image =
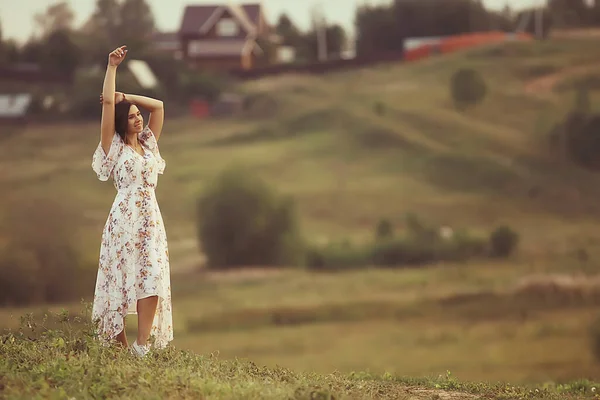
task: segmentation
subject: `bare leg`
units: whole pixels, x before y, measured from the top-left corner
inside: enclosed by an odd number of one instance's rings
[[[125,324],[125,320],[123,320],[123,330],[116,336],[116,340],[120,343],[125,347],[128,347],[128,342],[126,334]]]
[[[152,325],[157,307],[158,300],[158,296],[152,296],[142,299],[138,300],[137,305],[138,322],[138,326],[137,343],[142,346],[145,345],[149,338]]]

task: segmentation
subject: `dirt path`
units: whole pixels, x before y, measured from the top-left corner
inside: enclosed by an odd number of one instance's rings
[[[555,73],[554,73],[537,78],[531,80],[525,84],[525,92],[529,94],[546,94],[551,92],[558,83],[570,77],[596,71],[600,71],[600,64],[593,64],[591,65],[586,65],[567,68]]]
[[[482,397],[471,394],[466,393],[449,391],[429,389],[425,388],[412,388],[408,389],[408,393],[413,396],[411,399],[421,399],[454,400],[473,400],[480,399]]]

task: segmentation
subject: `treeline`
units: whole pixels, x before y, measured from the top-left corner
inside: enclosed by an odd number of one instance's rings
[[[151,42],[151,36],[155,29],[154,18],[146,0],[97,0],[96,10],[83,26],[78,29],[74,28],[74,13],[68,2],[64,1],[55,3],[42,12],[35,15],[33,23],[36,28],[29,40],[22,47],[10,40],[3,40],[0,26],[0,67],[20,63],[34,64],[40,67],[43,71],[65,75],[72,78],[79,67],[96,65],[105,62],[110,49],[122,43],[127,43],[139,53],[149,49]]]
[[[283,44],[294,48],[299,62],[313,62],[319,60],[319,35],[323,34],[328,59],[340,57],[353,41],[359,55],[374,53],[402,51],[405,38],[414,37],[441,36],[495,30],[511,32],[519,28],[536,34],[535,17],[532,10],[513,11],[508,5],[500,12],[486,8],[481,0],[395,0],[387,5],[361,5],[356,9],[354,22],[356,36],[352,39],[341,25],[327,23],[313,12],[312,25],[307,31],[300,30],[289,15],[282,14],[275,24],[275,31],[282,39]],[[72,76],[79,67],[91,66],[104,63],[108,50],[125,42],[136,51],[136,57],[152,56],[152,35],[156,30],[154,17],[146,0],[97,0],[95,11],[81,27],[74,28],[74,14],[69,3],[65,1],[55,3],[42,12],[36,15],[33,22],[36,29],[31,38],[22,47],[9,40],[3,40],[0,25],[0,67],[17,63],[31,63],[39,65],[43,70]],[[585,0],[549,0],[543,12],[543,33],[546,37],[551,27],[564,28],[600,26],[600,0],[590,4]]]
[[[189,99],[199,97],[212,101],[226,88],[227,76],[217,79],[211,74],[189,69],[184,62],[175,60],[169,55],[156,52],[153,46],[153,34],[156,30],[154,17],[146,0],[97,0],[95,11],[81,27],[74,27],[74,13],[68,1],[59,1],[36,15],[34,24],[36,28],[29,40],[20,46],[13,41],[4,39],[0,28],[0,70],[17,65],[26,65],[26,70],[36,69],[47,75],[60,75],[72,84],[61,88],[63,100],[58,99],[54,104],[62,110],[69,110],[69,115],[85,118],[98,116],[97,94],[108,51],[124,43],[132,49],[136,59],[146,60],[161,82],[160,88],[145,94],[165,97],[173,104],[180,104],[183,111]],[[590,6],[586,0],[550,0],[543,11],[542,31],[538,32],[537,17],[532,9],[516,12],[507,7],[500,11],[489,10],[480,0],[396,0],[387,5],[362,5],[357,8],[354,19],[355,37],[351,38],[341,25],[328,23],[315,12],[309,30],[301,30],[288,15],[281,15],[274,27],[283,44],[295,48],[297,63],[312,63],[318,61],[321,45],[325,42],[326,58],[330,60],[342,57],[345,50],[355,47],[357,55],[367,57],[383,53],[398,53],[403,51],[405,38],[449,35],[496,30],[511,32],[520,29],[546,37],[552,27],[570,28],[600,25],[600,0]],[[2,83],[2,91],[27,89],[43,96],[39,87],[27,87],[27,82],[10,82],[5,79]],[[142,91],[130,77],[123,76],[123,90]],[[47,115],[58,116],[67,113],[51,110]],[[267,51],[267,57],[273,57],[273,52]],[[53,87],[53,95],[57,95],[57,88]],[[260,43],[267,49],[268,44]]]

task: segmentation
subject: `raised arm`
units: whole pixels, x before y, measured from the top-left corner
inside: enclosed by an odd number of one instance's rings
[[[161,134],[164,120],[164,109],[163,102],[159,100],[143,96],[130,94],[125,94],[124,98],[130,102],[149,111],[150,115],[148,123],[148,127],[153,132],[157,142]]]
[[[105,153],[108,154],[115,131],[115,97],[116,75],[117,68],[124,59],[127,53],[126,46],[121,46],[109,54],[109,58],[103,86],[102,96],[103,100],[102,105],[101,134],[101,145]]]

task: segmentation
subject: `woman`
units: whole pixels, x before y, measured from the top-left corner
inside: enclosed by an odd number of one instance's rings
[[[160,154],[157,142],[161,134],[164,117],[163,102],[151,98],[114,92],[117,68],[124,60],[128,50],[123,45],[110,53],[101,98],[102,107],[101,140],[93,156],[92,167],[101,181],[113,180],[117,193],[103,231],[92,314],[100,339],[105,343],[114,339],[129,348],[125,330],[125,318],[127,314],[138,314],[138,335],[130,349],[138,356],[145,356],[150,350],[150,337],[154,337],[154,347],[163,348],[173,339],[169,259],[165,229],[155,194],[158,176],[164,172],[165,162]],[[150,111],[148,124],[145,128],[138,105]]]

